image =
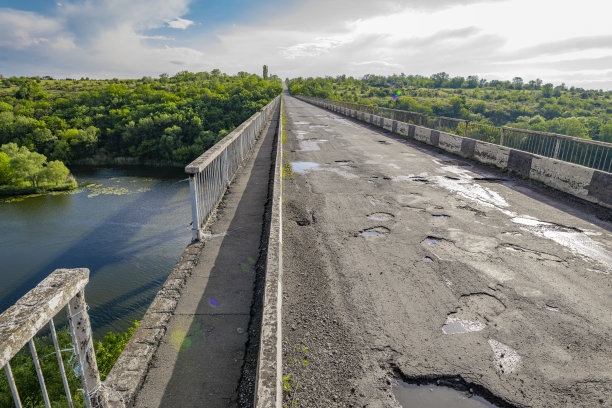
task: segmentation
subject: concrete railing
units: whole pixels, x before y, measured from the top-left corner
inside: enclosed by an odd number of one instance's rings
[[[359,110],[365,105],[350,104],[354,109],[344,106],[346,102],[330,101],[321,99],[299,96],[297,98],[332,111],[369,123],[405,137],[411,138],[440,148],[451,153],[514,172],[526,178],[536,180],[556,189],[612,209],[612,173],[597,170],[580,165],[506,146],[507,140],[500,145],[426,127],[417,125],[413,123],[377,115],[366,112],[370,108],[383,109],[376,107],[367,107],[363,110]],[[602,144],[598,142],[585,141],[597,145]],[[567,136],[557,135],[560,137],[574,139]]]
[[[53,341],[59,368],[69,406],[73,407],[72,398],[57,337],[53,318],[66,306],[74,348],[73,352],[77,360],[77,373],[81,375],[85,403],[89,407],[99,407],[106,406],[107,394],[101,385],[92,338],[91,329],[84,294],[84,288],[89,279],[89,269],[57,269],[39,284],[20,299],[15,304],[0,315],[0,367],[4,368],[16,407],[21,408],[21,399],[11,371],[10,360],[28,343],[46,408],[51,406],[33,337],[48,324]]]
[[[342,113],[351,110],[370,114],[400,122],[408,123],[436,130],[507,147],[551,158],[556,159],[607,172],[612,172],[612,144],[608,143],[553,133],[507,127],[496,127],[448,117],[436,117],[424,115],[420,113],[352,103],[342,101],[326,100],[302,96],[297,97],[310,102],[323,101],[327,104],[341,109]]]
[[[272,101],[261,110],[253,115],[232,132],[188,165],[184,170],[189,174],[191,198],[193,240],[199,240],[201,236],[201,230],[221,199],[235,172],[249,152],[261,130],[265,127],[277,108],[280,99],[280,95]]]
[[[255,408],[282,408],[282,326],[281,322],[282,298],[282,277],[283,273],[282,252],[282,203],[283,149],[282,145],[283,137],[283,104],[281,99],[281,104],[277,138],[277,147],[274,173],[272,207],[267,255],[261,330],[257,373],[255,387]]]

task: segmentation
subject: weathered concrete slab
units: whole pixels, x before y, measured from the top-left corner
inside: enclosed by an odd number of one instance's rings
[[[352,121],[338,121],[336,115],[287,97],[288,162],[314,162],[319,166],[293,175],[284,185],[283,276],[283,373],[296,388],[287,392],[286,405],[297,398],[300,406],[341,407],[353,406],[398,407],[390,396],[390,383],[395,376],[423,381],[449,377],[475,390],[486,389],[503,405],[540,408],[612,406],[612,296],[612,211],[512,174],[466,160],[442,150]],[[334,132],[310,129],[310,137],[327,139],[319,151],[299,151],[295,133],[304,129],[299,122],[315,118]],[[473,154],[507,166],[511,149],[475,141]],[[479,329],[446,335],[443,328],[450,319],[460,319]],[[432,131],[414,126],[415,132],[429,139]],[[575,180],[586,189],[591,187],[590,179],[582,185],[584,175]],[[529,169],[539,168],[539,158],[533,157]]]

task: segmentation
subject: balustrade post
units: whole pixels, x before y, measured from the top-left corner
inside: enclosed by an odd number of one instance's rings
[[[200,239],[200,225],[198,191],[199,186],[197,184],[197,175],[190,173],[189,175],[190,195],[191,199],[192,219],[192,240],[196,241]]]
[[[500,138],[499,145],[503,146],[504,144],[504,127],[501,127],[501,133]]]
[[[469,136],[468,127],[469,129],[469,121],[466,121],[464,122],[465,126],[464,133],[464,137],[468,138]]]
[[[560,148],[560,138],[557,137],[556,140],[553,157],[555,159],[559,158],[558,157],[559,152]]]
[[[90,323],[84,296],[84,290],[81,290],[70,300],[67,307],[69,324],[72,332],[75,349],[78,359],[86,405],[92,408],[103,408],[108,406],[108,397],[106,391],[101,385],[96,359]]]

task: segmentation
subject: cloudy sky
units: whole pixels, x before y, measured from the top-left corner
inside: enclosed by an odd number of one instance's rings
[[[51,75],[55,77],[137,78],[147,75],[172,74],[182,70],[207,71],[218,68],[227,73],[242,71],[260,73],[263,64],[268,64],[271,73],[282,77],[403,73],[429,75],[443,71],[453,76],[475,74],[487,79],[511,79],[518,75],[526,81],[540,77],[543,81],[589,88],[612,90],[612,2],[606,0],[352,0],[0,0],[0,73],[4,75]]]

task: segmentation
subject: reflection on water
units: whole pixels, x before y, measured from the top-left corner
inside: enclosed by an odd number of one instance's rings
[[[483,398],[464,392],[441,386],[433,385],[425,385],[409,384],[402,381],[398,381],[398,386],[393,388],[393,392],[396,399],[403,408],[495,408],[495,406]]]
[[[5,310],[56,268],[65,267],[87,267],[91,270],[90,281],[85,290],[95,333],[98,338],[109,330],[123,330],[130,326],[132,321],[141,318],[191,237],[190,227],[189,188],[188,183],[180,182],[186,177],[180,169],[123,168],[119,169],[72,169],[81,186],[78,190],[30,197],[22,200],[0,200],[0,280],[0,312]]]

